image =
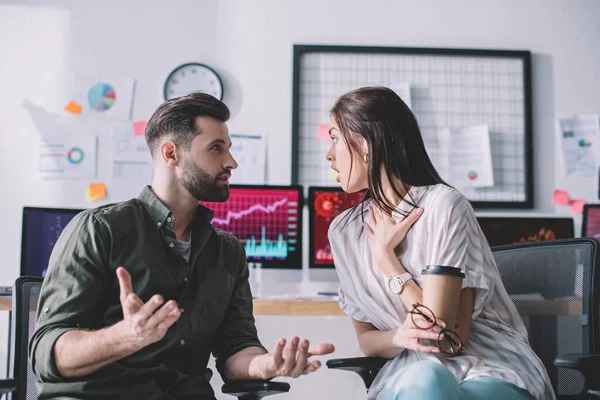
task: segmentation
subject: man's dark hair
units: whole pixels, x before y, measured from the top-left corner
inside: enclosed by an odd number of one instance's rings
[[[152,155],[166,137],[172,140],[176,145],[185,149],[189,149],[194,138],[199,132],[195,122],[197,117],[204,116],[212,117],[225,123],[230,118],[230,112],[227,106],[222,102],[210,95],[202,93],[194,93],[189,95],[175,98],[169,100],[160,105],[155,111],[148,122],[145,131],[145,139]]]

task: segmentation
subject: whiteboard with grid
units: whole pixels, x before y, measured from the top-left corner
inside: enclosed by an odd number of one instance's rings
[[[533,208],[532,193],[530,53],[525,51],[430,49],[296,45],[294,51],[293,136],[293,183],[309,186],[337,186],[325,156],[330,144],[329,140],[318,139],[317,134],[320,124],[329,124],[329,111],[337,98],[348,91],[365,86],[386,86],[392,88],[407,81],[411,86],[412,109],[418,120],[426,147],[435,166],[448,149],[440,145],[437,134],[442,128],[487,124],[489,129],[494,179],[494,186],[485,188],[458,188],[477,207],[508,207]]]

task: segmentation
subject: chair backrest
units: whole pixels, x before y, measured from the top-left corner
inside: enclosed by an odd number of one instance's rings
[[[17,379],[17,391],[9,395],[9,399],[24,400],[37,399],[38,395],[36,385],[36,377],[33,372],[30,358],[28,356],[28,348],[29,342],[33,335],[35,328],[38,300],[43,279],[40,277],[30,277],[24,276],[18,278],[14,285],[12,299],[11,332],[11,342],[9,369],[9,376]]]
[[[554,368],[553,361],[558,355],[597,353],[600,349],[598,285],[599,279],[600,246],[597,240],[589,238],[569,239],[519,244],[495,247],[492,250],[506,290],[515,303],[528,330],[530,345],[545,365],[555,391],[559,397],[574,396],[583,396],[585,385],[585,378],[578,371]]]

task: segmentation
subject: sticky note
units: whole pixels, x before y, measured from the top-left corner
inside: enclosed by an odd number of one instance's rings
[[[585,200],[583,199],[574,199],[570,201],[570,207],[572,212],[580,214],[583,213],[583,209],[585,204]]]
[[[102,199],[106,197],[106,188],[104,183],[91,183],[93,184],[89,184],[87,191],[87,196],[89,200],[95,200]]]
[[[325,141],[330,139],[329,131],[330,127],[328,124],[320,124],[316,135],[317,139],[321,141]]]
[[[562,205],[569,205],[569,195],[567,191],[561,190],[554,190],[553,198],[552,200],[553,204]]]
[[[137,122],[133,122],[134,136],[144,136],[145,132],[146,124],[147,126],[147,121],[135,121]]]
[[[65,107],[64,109],[69,112],[73,114],[79,114],[82,110],[83,107],[81,105],[74,101],[70,101]]]
[[[330,176],[333,180],[337,182],[336,177],[337,179],[338,173],[338,172],[332,169],[330,172]]]

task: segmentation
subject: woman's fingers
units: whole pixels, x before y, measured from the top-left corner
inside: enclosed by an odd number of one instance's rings
[[[372,205],[369,208],[369,214],[370,216],[371,222],[375,228],[377,225],[378,221],[376,216],[375,207],[376,206]]]

